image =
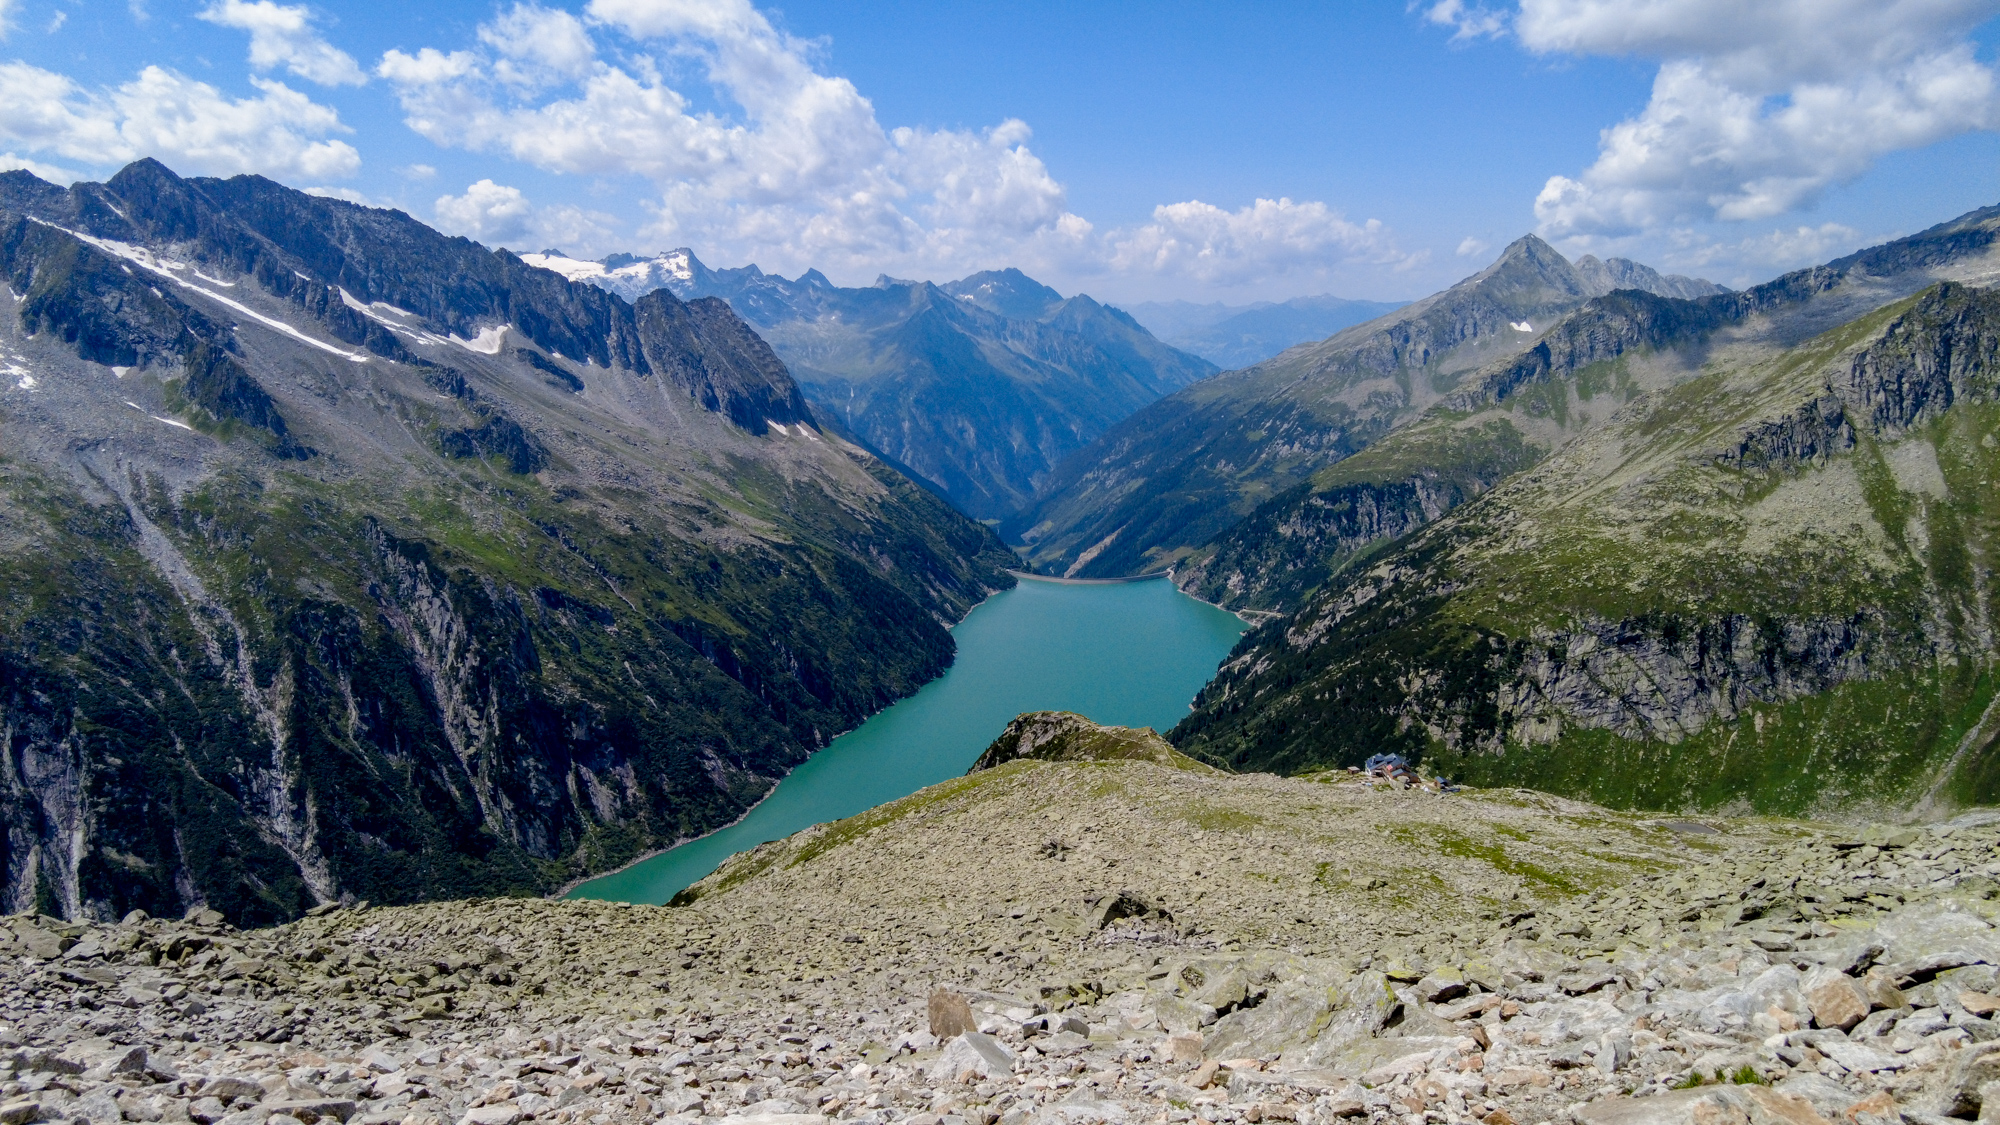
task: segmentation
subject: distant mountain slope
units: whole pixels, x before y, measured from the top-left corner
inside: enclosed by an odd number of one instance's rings
[[[1208,360],[1225,369],[1243,368],[1270,358],[1295,345],[1324,338],[1350,326],[1371,320],[1401,308],[1407,302],[1377,302],[1321,295],[1294,298],[1280,303],[1262,302],[1242,308],[1194,305],[1184,302],[1131,305],[1130,312],[1161,340]]]
[[[784,365],[723,301],[651,292],[634,303],[424,227],[406,215],[303,194],[257,177],[188,180],[145,160],[105,182],[58,189],[20,171],[0,175],[0,728],[8,732],[0,806],[0,909],[103,918],[212,906],[238,922],[270,922],[325,901],[537,893],[731,821],[817,746],[945,669],[954,655],[947,625],[1008,578],[1010,556],[993,536],[858,448],[818,431]]]
[[[1642,317],[1628,292],[1627,324],[1651,326],[1614,349],[1597,301],[1545,336],[1548,351],[1486,368],[1433,427],[1500,427],[1505,413],[1556,451],[1471,502],[1356,560],[1290,614],[1253,632],[1170,738],[1185,751],[1243,768],[1295,771],[1354,762],[1386,748],[1427,757],[1446,773],[1652,807],[1735,807],[1765,811],[1899,810],[2000,799],[2000,652],[1995,643],[1993,564],[2000,551],[2000,295],[2000,271],[2000,207],[1751,290],[1692,302],[1661,299]],[[1353,460],[1379,458],[1410,438],[1401,433]],[[1582,406],[1601,416],[1580,428],[1564,417]]]
[[[1216,372],[1211,363],[1162,344],[1128,315],[1081,295],[1067,299],[1016,270],[990,271],[942,285],[882,279],[870,288],[839,288],[814,270],[793,281],[748,267],[712,271],[684,249],[649,259],[613,258],[597,264],[547,255],[526,255],[527,261],[629,296],[663,285],[684,298],[721,297],[770,341],[821,415],[931,483],[964,512],[986,520],[1009,516],[1027,502],[1055,464],[1142,406]]]
[[[1532,234],[1510,245],[1491,266],[1445,291],[1318,342],[1299,345],[1266,362],[1205,381],[1142,410],[1057,467],[1031,507],[1004,523],[1002,531],[1026,543],[1033,563],[1047,571],[1090,577],[1137,573],[1172,564],[1236,523],[1262,502],[1368,445],[1454,391],[1465,376],[1486,363],[1531,347],[1554,321],[1605,290]]]
[[[1265,503],[1186,559],[1176,570],[1176,581],[1191,594],[1237,609],[1286,610],[1341,569],[1354,565],[1384,541],[1404,536],[1609,419],[1632,398],[1692,377],[1724,356],[1740,363],[1772,354],[1829,327],[1940,280],[1982,276],[1988,218],[1981,212],[1822,267],[1797,271],[1763,285],[1688,301],[1628,290],[1596,297],[1555,323],[1533,348],[1483,368],[1424,416]]]
[[[1706,280],[1678,275],[1662,275],[1652,268],[1629,259],[1619,258],[1601,260],[1592,255],[1585,255],[1573,264],[1589,288],[1601,294],[1623,289],[1635,289],[1661,296],[1683,299],[1695,299],[1729,292],[1727,288]]]

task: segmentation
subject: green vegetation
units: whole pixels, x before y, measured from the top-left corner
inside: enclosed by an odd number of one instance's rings
[[[1986,583],[2000,540],[2000,392],[1979,357],[2000,355],[2000,297],[1947,285],[1873,311],[1786,351],[1714,360],[1700,375],[1655,391],[1450,516],[1338,573],[1293,616],[1259,628],[1170,738],[1186,753],[1232,767],[1304,772],[1396,750],[1477,785],[1528,785],[1616,806],[1806,814],[2000,801]],[[1417,439],[1419,427],[1377,445],[1380,450]]]

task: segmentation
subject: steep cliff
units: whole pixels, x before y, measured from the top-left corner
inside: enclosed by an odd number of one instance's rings
[[[241,922],[288,918],[319,902],[536,892],[728,822],[826,740],[950,665],[949,623],[1008,578],[999,541],[862,450],[818,431],[784,365],[723,303],[652,294],[635,305],[390,213],[302,194],[258,178],[185,179],[145,161],[105,183],[57,189],[16,171],[0,178],[0,374],[0,908],[103,918],[208,905]]]
[[[1644,394],[1531,469],[1343,574],[1293,614],[1250,635],[1172,738],[1184,751],[1241,766],[1289,770],[1352,762],[1384,748],[1427,757],[1443,771],[1658,807],[1731,805],[1767,811],[1991,801],[1998,795],[1991,573],[2000,519],[1990,483],[2000,471],[2000,294],[1946,282],[1761,359],[1714,353],[1699,375]]]

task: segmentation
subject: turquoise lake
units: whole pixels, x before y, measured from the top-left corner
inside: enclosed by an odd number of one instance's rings
[[[1189,712],[1190,703],[1247,627],[1238,617],[1182,594],[1168,579],[1115,584],[1068,584],[1027,580],[986,600],[952,630],[958,647],[955,663],[944,675],[840,737],[791,773],[739,823],[579,886],[569,896],[658,904],[708,874],[729,856],[822,822],[840,819],[962,774],[1016,714],[1035,710],[1068,710],[1108,724],[1169,729]]]

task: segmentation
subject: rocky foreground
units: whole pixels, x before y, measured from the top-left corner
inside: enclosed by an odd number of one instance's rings
[[[1922,829],[1642,817],[1510,790],[1445,794],[1380,786],[1344,773],[1308,779],[1221,775],[1170,753],[1138,754],[1124,738],[1119,761],[1038,760],[1062,740],[1016,736],[1004,764],[739,857],[670,908],[513,900],[334,909],[272,930],[234,931],[213,914],[86,925],[20,915],[0,926],[0,1123],[156,1121],[236,1125],[501,1125],[671,1121],[679,1125],[993,1125],[1260,1121],[1624,1125],[1872,1125],[2000,1115],[2000,934],[2000,816],[1976,814]]]

